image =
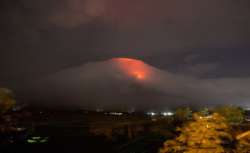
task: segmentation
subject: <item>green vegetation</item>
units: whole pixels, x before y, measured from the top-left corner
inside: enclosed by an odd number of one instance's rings
[[[186,108],[178,108],[176,111],[174,115],[174,119],[177,124],[181,124],[191,119],[192,117],[192,110],[188,107],[184,107]]]
[[[244,120],[244,110],[243,112],[242,108],[233,106],[222,106],[220,107],[216,107],[214,111],[218,113],[224,117],[227,121],[229,123],[234,124],[238,124],[243,122]]]
[[[199,113],[201,116],[207,116],[211,114],[209,109],[206,107],[202,109],[201,109]]]

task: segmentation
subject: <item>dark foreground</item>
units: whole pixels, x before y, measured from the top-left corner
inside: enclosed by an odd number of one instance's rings
[[[20,112],[16,114],[16,118],[19,118],[16,125],[19,129],[19,131],[12,131],[1,134],[1,142],[0,153],[43,153],[47,152],[70,153],[98,153],[102,152],[115,153],[157,153],[165,140],[172,137],[175,129],[170,117],[160,118],[152,118],[142,113],[132,114],[125,113],[122,115],[113,115],[102,112],[78,111],[33,110],[32,111]]]

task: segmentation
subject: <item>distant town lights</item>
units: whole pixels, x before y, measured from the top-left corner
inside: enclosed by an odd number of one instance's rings
[[[157,114],[154,112],[148,112],[147,115],[154,116]]]
[[[171,112],[162,112],[161,114],[164,116],[170,116],[175,115]]]
[[[161,112],[160,115],[165,116],[173,116],[175,114],[172,112]],[[147,115],[151,116],[155,116],[159,114],[158,113],[152,112],[148,112]]]
[[[108,114],[116,116],[120,116],[124,114],[120,112],[111,112]]]

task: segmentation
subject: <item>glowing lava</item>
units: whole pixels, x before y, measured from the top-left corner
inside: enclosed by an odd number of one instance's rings
[[[146,64],[142,61],[134,59],[126,58],[115,58],[111,60],[116,62],[121,70],[128,75],[139,80],[144,80],[148,78],[150,73],[150,70]]]
[[[135,75],[137,79],[144,79],[145,77],[143,73],[139,72],[134,72]]]

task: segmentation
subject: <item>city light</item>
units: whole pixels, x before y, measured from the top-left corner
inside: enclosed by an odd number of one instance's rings
[[[162,112],[161,115],[166,116],[173,116],[175,114],[171,112]]]
[[[96,112],[103,112],[104,110],[100,108],[98,108],[97,107]]]
[[[147,115],[151,116],[155,116],[157,114],[154,112],[148,112]]]
[[[124,114],[120,112],[111,112],[108,114],[116,116],[120,116]]]

